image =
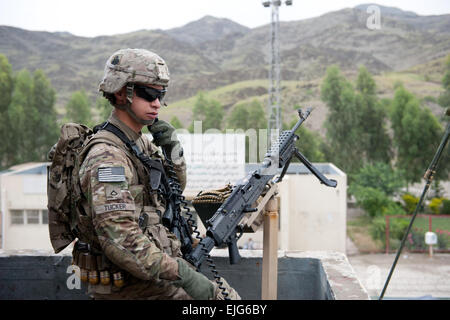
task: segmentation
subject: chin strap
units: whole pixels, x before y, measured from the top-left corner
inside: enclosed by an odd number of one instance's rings
[[[126,98],[126,104],[122,105],[117,105],[115,106],[121,110],[125,111],[137,122],[143,125],[151,125],[153,124],[155,120],[153,119],[149,120],[145,120],[141,119],[132,111],[131,106],[133,98],[134,83],[128,83],[126,86],[127,97]]]

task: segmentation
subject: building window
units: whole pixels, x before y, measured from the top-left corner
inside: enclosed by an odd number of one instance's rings
[[[11,224],[24,224],[25,222],[24,215],[24,211],[22,210],[12,210],[10,211],[11,217]]]
[[[48,224],[48,211],[49,210],[46,209],[42,210],[42,224]]]
[[[11,224],[16,225],[40,224],[48,224],[48,210],[46,209],[38,210],[40,209],[26,210],[20,210],[14,209],[16,210],[10,210]]]
[[[39,215],[39,210],[27,210],[26,212],[27,220],[27,224],[39,224],[39,219],[40,213]]]

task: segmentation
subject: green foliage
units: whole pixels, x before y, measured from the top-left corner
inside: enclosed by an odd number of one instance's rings
[[[418,203],[419,203],[419,198],[416,197],[410,194],[404,194],[402,197],[402,199],[404,203],[404,209],[406,210],[407,214],[412,214],[416,208]]]
[[[358,140],[366,161],[371,162],[383,161],[389,163],[392,156],[391,144],[391,140],[387,132],[386,123],[386,113],[382,105],[379,101],[376,95],[376,85],[372,76],[365,67],[360,67],[356,85],[357,92],[355,98],[355,102],[359,117],[358,122]]]
[[[250,103],[242,103],[238,104],[234,107],[227,120],[228,128],[237,129],[244,129],[242,130],[253,129],[258,130],[267,128],[267,121],[264,110],[260,102],[254,100]]]
[[[394,202],[391,198],[394,194],[398,192],[403,185],[403,181],[399,172],[395,171],[387,164],[379,162],[372,164],[366,164],[357,174],[353,175],[352,182],[350,185],[348,190],[350,194],[354,195],[358,205],[365,210],[365,211],[370,217],[374,217],[383,215],[394,215],[405,214],[405,212],[399,203]]]
[[[50,82],[42,70],[36,70],[33,75],[33,90],[32,99],[34,106],[33,110],[38,110],[33,122],[29,121],[28,125],[31,129],[30,135],[35,137],[31,141],[30,149],[35,152],[34,159],[46,160],[45,156],[51,146],[58,140],[59,130],[57,123],[57,116],[55,108],[55,91],[52,87]],[[35,135],[37,131],[39,134]]]
[[[12,73],[12,68],[7,59],[4,55],[0,54],[0,97],[1,95],[0,104],[0,114],[6,111],[10,103],[13,90],[13,85],[14,85]]]
[[[111,114],[113,107],[107,99],[102,97],[98,97],[96,101],[95,108],[99,113],[99,119],[98,123],[101,123],[107,120]]]
[[[296,133],[300,137],[296,142],[296,146],[299,150],[309,161],[314,162],[322,162],[326,161],[324,152],[321,149],[321,147],[324,142],[320,136],[307,129],[303,124]],[[295,119],[289,124],[288,128],[290,129],[294,126],[298,119]],[[293,158],[291,162],[299,162],[298,158]]]
[[[427,246],[425,243],[425,241],[423,232],[419,232],[414,230],[411,230],[406,240],[405,245],[407,249],[412,250],[422,250],[427,248]]]
[[[369,187],[379,189],[383,191],[387,196],[392,196],[397,192],[403,187],[405,182],[403,181],[402,176],[399,172],[392,169],[390,165],[382,162],[377,162],[373,164],[366,164],[358,173],[353,176],[352,181],[353,181],[348,191],[352,194],[352,190],[357,187]]]
[[[37,110],[30,110],[32,103],[32,79],[30,73],[26,70],[22,70],[16,75],[14,88],[10,105],[9,104],[7,113],[8,123],[8,129],[6,143],[7,143],[6,152],[6,157],[8,165],[25,162],[29,159],[28,154],[27,146],[30,139],[27,135],[29,131],[27,127],[27,120],[35,121],[37,112]]]
[[[422,176],[424,171],[428,166],[439,145],[443,132],[443,128],[428,108],[422,108],[418,99],[415,97],[402,86],[399,86],[395,92],[395,96],[392,102],[391,115],[391,121],[394,134],[394,141],[397,151],[397,161],[396,166],[404,172],[405,179],[409,183],[419,182]],[[448,164],[444,163],[441,167],[437,177],[444,177],[448,175]]]
[[[189,128],[190,133],[194,131],[194,121],[202,121],[202,131],[204,132],[209,129],[214,129],[221,130],[224,116],[224,111],[222,106],[219,101],[212,99],[208,99],[203,92],[199,92],[196,97],[196,101],[194,105],[193,112],[194,117],[193,122]]]
[[[396,240],[402,240],[409,224],[409,221],[406,219],[390,219],[389,224],[389,238]],[[369,231],[373,239],[379,239],[384,243],[386,239],[386,219],[384,216],[380,216],[373,219]]]
[[[445,108],[450,107],[450,55],[448,55],[446,60],[446,64],[445,67],[446,67],[444,76],[442,80],[442,85],[445,90],[438,98],[438,102],[441,106]]]
[[[246,162],[256,162],[262,160],[257,157],[268,150],[259,150],[261,138],[267,140],[266,135],[260,136],[260,129],[267,129],[267,122],[264,110],[260,102],[254,100],[249,103],[241,103],[236,105],[231,112],[227,120],[227,129],[242,130],[246,135]]]
[[[58,135],[58,126],[56,120],[56,111],[54,110],[55,92],[42,70],[37,70],[32,74],[26,70],[21,70],[13,77],[11,66],[6,58],[0,54],[0,92],[2,99],[0,99],[0,133],[3,139],[0,148],[0,169],[6,168],[19,163],[34,161],[44,161],[51,146],[56,142]]]
[[[357,172],[363,163],[361,155],[362,152],[360,140],[359,121],[359,109],[356,107],[354,90],[350,82],[345,79],[340,73],[338,66],[332,66],[327,69],[327,74],[321,86],[321,98],[327,104],[329,112],[325,121],[326,133],[329,151],[333,156],[333,162],[347,173],[353,173]]]
[[[73,93],[69,101],[66,106],[66,115],[65,122],[72,122],[87,125],[85,126],[91,127],[96,124],[92,122],[91,107],[89,100],[85,91],[81,90]]]
[[[444,214],[446,215],[450,214],[450,201],[449,199],[445,199],[442,201],[442,205],[441,209],[440,214]]]
[[[390,215],[388,216],[397,215],[406,215],[406,212],[402,206],[398,203],[393,201],[389,201],[386,206],[382,208],[382,215],[385,216]]]
[[[383,214],[383,211],[389,206],[392,201],[383,191],[372,187],[363,187],[356,185],[352,186],[352,194],[354,195],[358,205],[372,218]]]
[[[442,207],[444,198],[432,198],[428,206],[429,210],[434,214],[440,214],[441,208]]]
[[[179,117],[173,116],[170,122],[170,123],[175,129],[179,129],[183,128],[183,126],[181,122],[178,118]]]

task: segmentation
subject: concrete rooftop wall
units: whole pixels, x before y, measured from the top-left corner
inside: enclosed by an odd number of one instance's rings
[[[367,300],[369,296],[357,278],[345,255],[334,252],[289,252],[279,251],[278,270],[278,300],[321,300],[336,299],[341,300],[358,299]],[[0,250],[0,299],[5,300],[30,299],[70,300],[83,299],[90,299],[86,292],[86,285],[69,290],[67,284],[69,277],[74,277],[68,269],[71,263],[71,255],[56,255],[43,251],[10,251]],[[260,250],[241,250],[242,259],[239,264],[230,266],[226,250],[215,250],[211,252],[220,276],[224,277],[239,293],[244,300],[260,300],[261,294],[262,254]],[[201,271],[208,277],[212,279],[212,272],[205,262]]]

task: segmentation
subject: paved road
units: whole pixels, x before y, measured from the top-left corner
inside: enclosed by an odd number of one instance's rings
[[[398,261],[385,294],[385,299],[395,298],[418,299],[430,299],[441,298],[450,299],[450,254],[435,254],[430,258],[426,252],[425,254],[403,252]],[[355,271],[362,284],[373,299],[377,299],[381,293],[391,267],[395,258],[395,254],[367,254],[365,255],[348,253],[348,259]]]

